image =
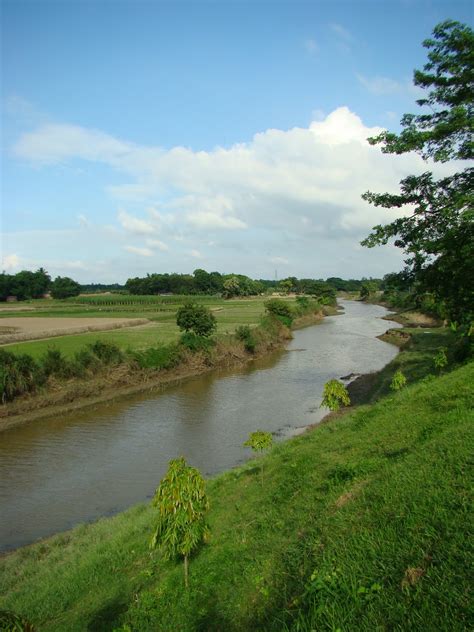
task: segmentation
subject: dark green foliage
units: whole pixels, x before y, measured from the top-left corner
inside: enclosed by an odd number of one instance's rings
[[[49,348],[41,359],[41,364],[45,374],[47,377],[51,376],[59,378],[71,378],[74,374],[74,364],[66,358],[59,349],[53,348]]]
[[[0,632],[35,632],[35,628],[27,619],[20,615],[16,613],[10,611],[0,610]]]
[[[264,303],[266,311],[273,316],[280,317],[281,322],[288,326],[291,326],[294,314],[291,305],[287,302],[280,299],[273,298],[269,300]]]
[[[79,284],[72,279],[68,277],[62,277],[58,276],[51,284],[51,296],[55,299],[63,299],[77,296],[80,294],[81,288]]]
[[[181,359],[181,354],[179,345],[175,344],[168,344],[150,348],[143,351],[137,351],[132,353],[131,357],[136,361],[140,368],[147,369],[169,369],[178,365]]]
[[[124,357],[119,347],[115,344],[107,341],[98,340],[89,346],[90,351],[103,363],[109,365],[119,364],[123,361]]]
[[[187,349],[193,352],[204,351],[209,351],[215,344],[214,340],[198,335],[190,331],[183,334],[180,338],[180,344]]]
[[[203,305],[188,302],[177,310],[176,318],[176,322],[181,331],[192,332],[199,336],[208,337],[215,331],[217,325],[215,317],[208,308]]]
[[[95,372],[101,364],[99,358],[89,349],[81,349],[74,354],[74,363],[78,368],[79,372],[83,373],[87,371]]]
[[[247,352],[251,353],[255,353],[256,344],[256,340],[251,328],[247,325],[243,325],[236,328],[235,334],[237,339],[244,343],[244,346]]]
[[[49,289],[51,282],[50,276],[43,268],[39,268],[36,272],[33,272],[24,270],[14,275],[5,274],[5,273],[0,274],[0,301],[4,301],[9,296],[15,296],[18,300],[33,299],[42,297]]]
[[[438,180],[429,171],[419,176],[411,175],[400,181],[400,194],[366,192],[362,197],[373,205],[388,208],[402,208],[409,204],[414,209],[410,215],[397,219],[384,226],[378,225],[362,243],[369,247],[387,243],[391,238],[407,255],[407,270],[420,291],[433,293],[437,301],[444,302],[446,314],[453,321],[470,322],[474,309],[474,221],[473,198],[474,170],[469,166],[463,170]],[[421,106],[427,106],[431,109],[418,115],[406,114],[402,119],[402,132],[398,135],[386,131],[368,141],[372,144],[382,144],[383,153],[403,153],[414,151],[435,161],[466,160],[474,158],[474,145],[472,141],[474,112],[474,33],[470,27],[448,20],[435,27],[432,39],[425,40],[424,45],[430,51],[423,71],[415,71],[414,84],[429,90],[427,97],[416,101]]]
[[[0,398],[3,403],[11,401],[17,396],[34,391],[38,387],[42,385],[45,381],[45,375],[41,367],[36,363],[32,357],[25,354],[17,355],[0,348]]]

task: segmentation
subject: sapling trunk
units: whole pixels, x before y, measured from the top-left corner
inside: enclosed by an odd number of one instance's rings
[[[187,589],[189,585],[188,576],[188,556],[186,555],[184,555],[184,577],[185,585],[186,589]]]

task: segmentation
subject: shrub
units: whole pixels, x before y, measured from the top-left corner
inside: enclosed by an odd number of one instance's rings
[[[391,389],[395,391],[399,391],[400,390],[406,386],[407,380],[404,374],[403,374],[401,370],[397,370],[393,376],[390,386]]]
[[[236,328],[235,334],[237,339],[244,343],[244,346],[247,352],[251,353],[255,352],[256,345],[256,341],[251,328],[247,325],[243,325]]]
[[[41,365],[44,372],[47,377],[51,376],[67,378],[73,376],[75,372],[72,363],[65,358],[59,349],[49,348],[40,360]]]
[[[433,361],[435,368],[439,370],[440,373],[444,367],[445,368],[446,367],[448,363],[448,359],[446,353],[447,349],[443,347],[439,349],[436,355],[434,356]]]
[[[341,405],[347,406],[350,405],[350,398],[347,389],[342,383],[335,379],[331,379],[324,386],[323,395],[323,399],[321,403],[321,407],[326,407],[333,411],[338,411]]]
[[[132,358],[136,361],[140,368],[147,369],[167,369],[172,368],[178,365],[181,359],[181,353],[178,344],[171,344],[169,345],[164,345],[147,349],[143,351],[137,351],[132,354]]]
[[[215,331],[217,324],[215,317],[205,305],[200,305],[193,303],[186,303],[177,310],[176,318],[176,322],[181,331],[192,332],[199,336],[208,337]]]
[[[1,348],[0,353],[0,397],[2,402],[11,401],[16,397],[25,393],[33,391],[45,381],[45,377],[43,372],[40,367],[31,356],[24,354],[18,356]]]
[[[180,344],[187,349],[193,352],[204,351],[208,351],[215,345],[214,341],[208,338],[198,335],[190,331],[183,334],[180,339]]]
[[[78,369],[78,371],[83,373],[87,371],[94,373],[101,367],[101,363],[98,357],[94,354],[88,349],[81,349],[74,354],[74,362]]]
[[[109,365],[114,364],[119,364],[123,361],[124,357],[122,352],[118,346],[113,343],[106,341],[98,340],[88,346],[91,352],[105,364]]]
[[[280,299],[270,299],[264,303],[265,308],[268,313],[276,317],[287,326],[291,326],[293,319],[293,311],[290,305],[286,302]]]

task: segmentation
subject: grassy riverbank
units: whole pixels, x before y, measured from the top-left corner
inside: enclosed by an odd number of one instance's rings
[[[211,539],[191,561],[190,591],[184,591],[181,565],[162,561],[159,554],[148,549],[155,512],[149,505],[139,505],[118,516],[85,525],[1,558],[0,606],[25,614],[41,630],[131,630],[136,631],[175,630],[368,630],[384,629],[461,631],[469,628],[469,461],[472,450],[474,362],[443,375],[415,382],[399,393],[386,396],[376,403],[354,409],[302,436],[276,446],[265,459],[265,485],[260,485],[259,464],[256,460],[209,481]],[[395,361],[418,365],[423,350],[413,342]]]

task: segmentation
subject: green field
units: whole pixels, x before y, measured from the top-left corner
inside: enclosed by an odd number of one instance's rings
[[[88,333],[62,336],[41,340],[11,344],[6,346],[10,351],[29,354],[37,359],[50,347],[58,348],[69,357],[88,344],[98,340],[113,342],[123,350],[132,349],[142,349],[162,343],[167,343],[177,339],[180,333],[176,325],[176,311],[187,299],[204,304],[211,309],[216,317],[218,326],[217,334],[231,333],[240,325],[245,324],[256,325],[264,311],[264,303],[267,298],[262,297],[227,301],[217,297],[198,296],[148,297],[112,295],[95,297],[80,297],[74,300],[58,301],[43,300],[25,303],[26,306],[34,306],[36,310],[29,312],[16,311],[14,306],[0,314],[0,326],[2,317],[72,317],[76,318],[87,317],[147,318],[153,323],[147,326],[124,328],[107,332]]]
[[[390,394],[374,404],[359,407],[298,438],[279,444],[264,458],[265,478],[261,486],[259,462],[252,461],[209,481],[211,539],[190,562],[190,590],[184,591],[181,563],[166,562],[148,548],[156,512],[149,504],[141,504],[118,516],[82,526],[4,557],[0,562],[0,607],[23,613],[43,631],[169,631],[285,631],[338,630],[342,632],[392,630],[461,632],[470,628],[470,558],[472,561],[471,510],[474,397],[474,362],[438,376],[421,379],[396,394]],[[387,371],[386,377],[399,366],[410,367],[410,381],[426,373],[433,349],[422,346],[434,335],[416,331],[419,343],[405,349]],[[441,331],[437,342],[448,342]]]

